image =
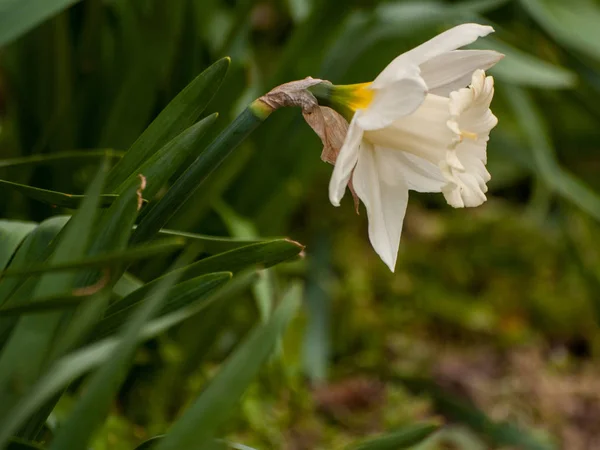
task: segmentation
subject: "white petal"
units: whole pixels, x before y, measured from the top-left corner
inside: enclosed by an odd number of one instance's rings
[[[358,120],[358,124],[365,130],[374,130],[384,128],[400,118],[411,114],[418,109],[424,100],[427,93],[427,87],[423,80],[416,69],[410,73],[406,73],[405,77],[390,84],[384,88],[375,90],[375,94],[373,99],[369,106]]]
[[[399,56],[390,63],[380,74],[375,80],[371,86],[376,89],[380,88],[397,79],[397,73],[410,64],[419,66],[430,59],[442,54],[459,48],[474,42],[477,38],[485,36],[494,31],[492,27],[469,23],[457,26],[444,32],[415,48]]]
[[[448,151],[445,161],[440,163],[440,168],[449,182],[443,189],[444,195],[449,204],[454,207],[471,207],[478,206],[486,201],[487,188],[486,183],[490,179],[490,175],[485,166],[486,160],[486,149],[490,131],[497,123],[497,119],[492,113],[489,108],[494,92],[493,77],[486,77],[482,70],[477,70],[473,74],[470,88],[464,88],[451,93],[449,99],[449,110],[452,118],[448,121],[448,128],[460,134],[453,149]],[[457,166],[455,159],[459,162]]]
[[[445,158],[447,148],[453,143],[454,133],[448,128],[447,123],[450,118],[449,109],[450,99],[429,94],[419,109],[409,116],[403,117],[384,129],[365,132],[364,139],[369,141],[375,145],[409,153],[426,160],[436,165]]]
[[[467,130],[482,136],[487,136],[491,130],[497,123],[497,118],[494,116],[489,108],[494,94],[494,86],[493,77],[489,76],[487,78],[482,70],[478,70],[473,73],[470,87],[461,89],[450,94],[449,110],[454,122],[459,129]]]
[[[402,171],[403,177],[409,189],[419,192],[425,193],[440,192],[442,188],[446,183],[439,166],[415,155],[408,153],[392,150],[395,154],[397,159],[402,161]]]
[[[335,206],[339,206],[355,166],[357,162],[364,130],[356,123],[361,117],[362,111],[357,111],[351,121],[343,144],[337,157],[329,186],[329,194],[330,202]]]
[[[425,62],[420,66],[421,70],[421,75],[425,82],[430,93],[446,97],[453,91],[465,87],[470,83],[473,72],[478,69],[486,70],[494,65],[504,57],[504,55],[495,51],[487,50],[456,50],[441,54]]]
[[[377,153],[385,155],[386,168],[393,172],[393,176],[403,179],[408,189],[420,192],[425,192],[429,193],[442,191],[442,187],[447,183],[438,165],[413,154],[399,150],[390,148],[377,147]]]
[[[400,176],[390,177],[388,156],[365,142],[364,147],[360,153],[358,162],[354,171],[353,184],[357,194],[367,208],[369,236],[370,241],[374,249],[393,273],[395,267],[404,217],[408,200],[408,189]]]

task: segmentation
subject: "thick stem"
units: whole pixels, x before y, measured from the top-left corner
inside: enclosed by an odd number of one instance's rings
[[[258,99],[245,109],[198,157],[167,192],[165,196],[155,204],[144,217],[136,229],[132,237],[132,243],[136,243],[150,239],[159,231],[200,186],[203,182],[248,135],[258,127],[274,110]]]

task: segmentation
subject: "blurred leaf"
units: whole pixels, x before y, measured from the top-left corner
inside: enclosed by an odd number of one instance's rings
[[[490,73],[502,81],[518,85],[549,89],[573,88],[577,81],[577,77],[575,73],[567,69],[549,63],[530,54],[517,49],[495,38],[487,37],[484,43],[477,43],[471,46],[473,48],[494,50],[504,54],[506,57],[490,70]]]
[[[15,270],[23,269],[29,266],[32,261],[44,260],[49,243],[55,238],[65,225],[70,217],[66,216],[58,216],[46,220],[40,223],[26,238],[17,251],[8,267]],[[18,287],[22,284],[22,279],[0,279],[0,304],[5,304],[10,298]]]
[[[135,448],[135,450],[150,450],[155,447],[160,440],[164,437],[164,435],[162,436],[156,436],[147,440]]]
[[[152,319],[166,300],[170,289],[178,281],[178,276],[171,271],[171,275],[167,275],[148,296],[145,302],[138,307],[125,327],[119,342],[111,354],[111,363],[102,366],[92,377],[82,395],[75,405],[67,420],[58,430],[51,444],[49,449],[59,450],[67,448],[75,450],[85,450],[94,432],[98,428],[108,412],[113,398],[126,375],[126,370],[133,358],[135,350],[141,336],[144,325]],[[189,248],[178,260],[175,265],[183,265],[195,256],[195,250]]]
[[[225,223],[230,233],[236,238],[257,238],[259,233],[253,223],[239,215],[224,202],[220,201],[215,204],[215,209]],[[253,286],[253,293],[262,322],[265,323],[270,316],[274,301],[274,281],[272,272],[268,270],[262,270],[257,281]]]
[[[270,266],[297,256],[303,248],[297,243],[283,239],[254,244],[204,259],[179,269],[182,280],[198,281],[205,275],[216,272],[239,272],[254,265]],[[122,323],[124,315],[129,313],[128,308],[142,300],[160,282],[161,277],[144,285],[123,299],[112,304],[109,308],[105,317],[97,327],[95,334],[100,335],[106,334],[106,330],[113,330],[118,324]],[[185,288],[177,287],[182,290],[185,295]],[[174,296],[172,301],[176,301]]]
[[[70,208],[76,208],[81,204],[85,197],[84,195],[69,194],[61,192],[53,191],[34,187],[8,181],[4,180],[0,180],[0,186],[3,186],[14,189],[31,198],[54,206]],[[105,207],[113,203],[113,202],[118,196],[114,194],[102,194],[100,197],[100,207]]]
[[[357,450],[395,450],[408,449],[420,443],[439,428],[439,424],[435,423],[420,423],[422,424],[407,425],[397,430],[355,445],[351,445],[348,449]]]
[[[139,167],[137,172],[143,174],[147,181],[147,185],[144,194],[147,198],[153,199],[158,192],[167,182],[170,178],[190,156],[195,156],[203,149],[198,143],[209,127],[213,125],[218,115],[215,113],[205,118],[182,132],[166,144]],[[137,173],[132,173],[114,192],[120,193],[126,190],[130,186],[138,182],[138,177]]]
[[[0,47],[4,45],[30,30],[41,22],[60,12],[78,1],[78,0],[3,0],[0,3]]]
[[[42,450],[45,448],[34,443],[19,439],[13,438],[8,443],[6,450]]]
[[[176,369],[177,374],[183,379],[190,378],[206,359],[210,351],[219,345],[219,339],[225,331],[225,324],[231,320],[232,303],[225,301],[215,301],[211,299],[208,308],[202,310],[202,314],[193,318],[182,326],[183,341],[186,357]],[[233,277],[231,281],[218,291],[220,295],[238,299],[245,296],[246,292],[256,280],[258,274],[250,269]],[[181,321],[182,316],[188,314],[190,310],[184,310],[168,315],[163,320],[163,326],[176,320]],[[186,340],[185,334],[192,337]],[[186,393],[182,392],[182,396],[186,397]]]
[[[236,443],[229,442],[219,439],[215,439],[212,443],[207,446],[207,450],[225,450],[229,449],[242,450],[257,450],[251,447]],[[146,441],[136,448],[135,450],[150,450],[156,448],[159,442],[165,438],[165,435],[154,437]]]
[[[79,303],[88,299],[100,289],[100,287],[89,294],[84,294],[76,295],[70,292],[65,294],[39,298],[34,302],[10,307],[4,307],[0,308],[0,316],[16,316],[43,312],[47,312],[75,307]]]
[[[511,423],[505,422],[495,422],[474,406],[453,396],[446,393],[432,381],[424,378],[400,376],[396,379],[412,391],[419,393],[424,392],[432,396],[439,411],[454,421],[468,425],[475,431],[486,437],[488,441],[499,447],[505,446],[509,447],[513,446],[522,450],[558,450],[557,446],[551,443],[541,441],[529,431],[518,427]]]
[[[91,163],[106,158],[112,159],[115,158],[121,158],[125,153],[108,149],[101,149],[99,150],[77,151],[72,151],[58,152],[50,154],[42,154],[9,159],[0,159],[0,168],[24,166],[50,165],[53,164],[63,164],[67,162],[77,161],[81,160],[82,162]]]
[[[116,2],[115,9],[119,12],[122,37],[121,65],[118,70],[118,76],[112,79],[118,87],[103,121],[100,137],[100,146],[110,146],[118,148],[130,147],[133,141],[140,136],[152,114],[160,86],[168,75],[181,34],[181,25],[183,21],[186,2],[150,2],[142,15],[140,7],[129,2]]]
[[[120,297],[124,297],[130,294],[144,285],[144,283],[136,277],[129,272],[125,272],[113,287],[113,293]]]
[[[51,313],[27,316],[20,320],[0,356],[0,417],[5,418],[11,411],[18,399],[27,392],[41,373],[50,349],[52,341],[60,320],[60,313]],[[53,263],[58,263],[82,256],[85,251],[91,236],[92,226],[100,200],[100,196],[107,170],[107,165],[103,164],[87,191],[87,195],[81,207],[73,216],[65,228],[49,261]],[[62,293],[73,287],[75,276],[73,272],[56,274],[46,274],[41,277],[33,293],[33,301],[39,297]],[[0,448],[6,443],[5,439],[0,441]],[[14,378],[19,380],[19,386],[13,383]],[[23,354],[27,354],[28,358],[23,358]]]
[[[574,50],[579,51],[592,58],[600,60],[600,48],[597,44],[600,40],[600,30],[597,25],[600,21],[600,8],[597,2],[590,0],[572,0],[568,2],[552,0],[521,0],[521,4],[536,20],[544,29],[560,43]]]
[[[544,182],[558,194],[573,203],[596,219],[600,221],[600,196],[579,179],[564,170],[557,162],[548,132],[541,116],[527,92],[517,87],[506,87],[506,96],[515,116],[522,128],[533,154],[537,169]]]
[[[332,281],[331,246],[329,239],[321,232],[317,237],[314,253],[311,256],[307,277],[305,293],[305,303],[307,315],[307,322],[303,345],[303,363],[306,374],[312,383],[317,384],[326,381],[330,362],[331,342],[331,294],[328,288]]]
[[[183,247],[186,240],[179,238],[170,238],[130,248],[125,250],[96,255],[75,261],[66,261],[60,264],[49,264],[33,265],[23,269],[14,270],[8,269],[0,273],[0,278],[14,276],[26,276],[36,274],[51,272],[94,267],[111,266],[116,264],[129,263],[137,260],[151,257],[165,253],[171,253]]]
[[[176,96],[133,144],[122,159],[115,166],[109,175],[107,183],[107,191],[112,191],[138,170],[140,166],[168,142],[194,123],[218,89],[226,73],[230,62],[229,58],[223,58],[212,65],[199,75],[184,89]]]
[[[299,307],[297,290],[301,289],[299,285],[294,285],[285,296],[281,304],[275,311],[268,323],[255,329],[244,343],[237,347],[233,354],[227,359],[217,374],[194,403],[172,427],[168,435],[157,445],[156,450],[198,449],[203,448],[211,441],[217,430],[231,413],[246,389],[255,377],[263,364],[271,353],[276,343]]]
[[[0,442],[4,442],[22,425],[23,421],[32,414],[42,405],[75,380],[90,370],[106,362],[109,358],[119,342],[117,338],[111,337],[82,348],[57,360],[15,408],[10,416],[0,423]],[[214,294],[209,300],[198,305],[192,305],[154,320],[144,327],[140,341],[154,337],[171,327],[195,315],[209,303],[227,300],[249,286],[254,279],[251,273],[245,276],[237,277]]]
[[[328,51],[324,59],[323,75],[339,83],[338,78],[343,77],[344,73],[355,67],[357,61],[362,60],[366,52],[372,51],[374,46],[383,41],[394,39],[397,49],[396,54],[408,49],[403,41],[422,31],[435,25],[444,24],[448,25],[454,22],[464,22],[466,18],[472,18],[473,13],[481,13],[504,4],[506,0],[478,1],[461,2],[450,5],[444,2],[436,0],[415,0],[399,2],[385,2],[377,5],[370,14],[360,11],[354,12],[344,24],[341,34]],[[374,70],[381,71],[383,66]]]
[[[209,298],[213,291],[231,279],[231,272],[216,272],[187,280],[172,287],[168,293],[168,299],[158,314],[162,316],[193,303],[197,304]],[[135,291],[131,294],[111,304],[102,319],[97,325],[92,333],[94,339],[102,338],[116,330],[127,321],[135,307],[148,299],[153,289],[146,288]],[[153,283],[154,290],[162,280]],[[179,271],[177,275],[181,276],[183,272]]]
[[[127,247],[132,228],[138,214],[140,192],[144,183],[140,179],[140,184],[131,186],[107,209],[103,210],[93,228],[94,238],[87,253],[88,256],[96,256],[108,252],[124,251]],[[70,319],[63,327],[62,331],[53,344],[50,359],[56,359],[79,345],[82,339],[99,319],[107,306],[110,299],[110,291],[100,291],[95,298],[83,303],[75,310]],[[98,269],[91,269],[82,273],[77,279],[79,285],[87,286],[95,282],[98,276]],[[125,265],[122,265],[110,272],[111,280],[117,280],[125,270]]]
[[[6,267],[17,249],[26,237],[37,225],[32,222],[13,221],[5,220],[0,220],[0,271]]]

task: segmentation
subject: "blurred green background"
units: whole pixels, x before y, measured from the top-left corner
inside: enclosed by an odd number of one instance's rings
[[[368,244],[366,213],[357,216],[348,197],[339,209],[331,206],[326,193],[331,167],[320,161],[321,144],[296,109],[277,111],[231,155],[171,220],[168,228],[231,237],[285,236],[306,246],[303,259],[269,269],[242,299],[206,309],[201,321],[191,318],[141,347],[106,421],[92,444],[93,449],[132,449],[141,442],[164,432],[189,404],[250,327],[264,318],[290,282],[302,285],[303,306],[278,345],[278,350],[245,395],[221,435],[256,449],[337,449],[366,437],[430,417],[447,425],[418,448],[475,450],[488,448],[588,450],[600,447],[600,193],[600,3],[592,0],[350,1],[318,0],[104,0],[60,1],[16,0],[31,7],[18,9],[14,0],[0,0],[0,179],[80,195],[96,173],[98,149],[110,149],[116,160],[181,89],[218,58],[231,56],[231,65],[222,86],[204,113],[219,112],[218,122],[203,139],[206,146],[249,102],[279,84],[311,75],[339,84],[369,81],[395,56],[460,22],[493,24],[497,33],[476,43],[476,47],[499,50],[507,56],[490,72],[497,81],[492,109],[499,119],[488,146],[490,199],[478,209],[452,210],[439,195],[411,195],[395,274],[390,273]],[[1,185],[0,217],[37,222],[69,211],[33,200]],[[157,277],[168,264],[160,257],[137,262],[129,271],[143,282]],[[48,428],[60,424],[73,406],[78,384],[68,390],[49,417]],[[18,164],[18,158],[39,156],[39,163]],[[49,155],[79,152],[53,161]]]

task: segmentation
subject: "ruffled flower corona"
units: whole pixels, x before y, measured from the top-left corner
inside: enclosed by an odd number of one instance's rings
[[[478,206],[486,201],[487,182],[491,178],[486,168],[486,148],[490,131],[498,122],[489,108],[494,93],[493,78],[483,72],[499,61],[504,55],[491,50],[456,50],[494,31],[491,27],[474,24],[463,24],[449,30],[393,60],[372,83],[344,86],[332,86],[330,94],[331,104],[352,117],[344,142],[337,156],[329,188],[329,197],[333,205],[338,206],[350,181],[359,199],[366,205],[369,225],[369,238],[375,250],[393,272],[395,267],[409,190],[421,192],[441,192],[450,205],[457,208]]]

